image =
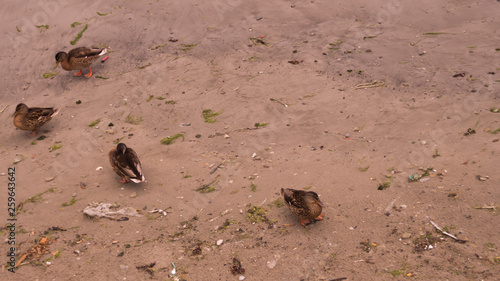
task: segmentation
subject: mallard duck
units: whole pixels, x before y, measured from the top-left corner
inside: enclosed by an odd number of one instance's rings
[[[92,49],[85,47],[80,47],[71,50],[67,53],[63,52],[58,52],[55,56],[56,62],[54,69],[61,63],[62,68],[67,71],[76,70],[81,70],[73,75],[76,76],[82,76],[82,69],[88,67],[89,69],[89,73],[83,76],[89,78],[93,75],[90,66],[99,56],[103,55],[107,52],[107,48],[101,49]]]
[[[43,125],[50,121],[53,117],[59,113],[59,109],[49,108],[42,108],[34,107],[30,108],[23,103],[17,105],[15,113],[13,114],[14,118],[13,121],[15,126],[20,129],[34,132],[29,136],[35,136],[39,128]]]
[[[322,212],[324,205],[320,200],[317,193],[311,191],[297,190],[289,188],[285,189],[281,188],[281,194],[284,198],[284,199],[292,213],[298,216],[302,225],[305,226],[317,220],[322,220],[324,215]]]
[[[116,148],[111,149],[109,152],[109,159],[112,167],[115,172],[123,178],[121,181],[122,183],[126,183],[131,181],[135,183],[146,182],[145,178],[142,172],[142,169],[140,161],[136,153],[133,149],[128,147],[123,143],[119,143]]]

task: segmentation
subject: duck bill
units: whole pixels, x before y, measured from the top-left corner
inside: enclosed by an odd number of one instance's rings
[[[56,61],[54,68],[55,70],[59,64],[60,63]]]

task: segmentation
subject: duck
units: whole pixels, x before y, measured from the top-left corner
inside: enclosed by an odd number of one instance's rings
[[[320,200],[317,193],[310,191],[298,190],[287,188],[285,189],[281,188],[281,194],[288,206],[292,213],[298,216],[302,225],[305,226],[311,223],[315,222],[319,220],[323,220],[324,215],[322,212],[324,205]]]
[[[116,148],[112,148],[109,152],[109,157],[110,163],[113,169],[117,174],[123,178],[120,182],[125,183],[131,182],[137,183],[146,182],[145,176],[142,171],[141,163],[136,153],[132,148],[128,147],[123,143],[119,143]]]
[[[84,75],[86,78],[90,78],[92,75],[92,70],[90,65],[102,55],[106,54],[107,50],[106,48],[100,49],[93,49],[86,47],[79,47],[71,50],[67,53],[63,52],[59,52],[55,55],[56,63],[54,67],[56,69],[60,62],[62,67],[66,71],[77,70],[81,70],[73,74],[75,76],[81,76],[83,72],[82,73],[82,69],[88,67],[89,69],[89,73]]]
[[[47,108],[43,108],[35,107],[29,108],[25,103],[21,103],[16,106],[16,109],[13,115],[13,122],[16,127],[22,130],[29,131],[34,131],[28,136],[36,136],[39,128],[51,120],[55,116],[59,113],[59,109],[54,109],[53,107]]]

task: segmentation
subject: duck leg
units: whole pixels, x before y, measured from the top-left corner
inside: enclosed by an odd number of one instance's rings
[[[124,183],[128,183],[129,181],[125,178],[124,178],[119,182]]]
[[[34,131],[30,134],[27,136],[32,137],[33,137],[37,135],[37,130]]]
[[[83,72],[82,71],[81,69],[79,72],[75,73],[72,74],[76,77],[81,76]]]
[[[83,76],[87,77],[85,78],[90,78],[92,75],[92,71],[90,66],[88,67],[89,69],[89,73]]]
[[[303,220],[299,218],[302,225],[305,226],[311,223],[311,221],[309,220]]]
[[[322,213],[316,218],[314,219],[316,220],[323,220],[324,214]]]

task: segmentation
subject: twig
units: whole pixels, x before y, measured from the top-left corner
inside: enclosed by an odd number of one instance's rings
[[[281,98],[276,99],[274,98],[270,98],[271,101],[278,103],[284,106],[284,107],[288,107],[290,105],[288,104],[284,102],[283,102]]]
[[[210,170],[210,174],[212,174],[216,172],[217,170],[218,169],[225,163],[223,162],[221,163],[215,167],[211,172]]]
[[[0,112],[1,113],[3,113],[5,110],[9,105],[6,105]]]
[[[354,87],[354,89],[364,89],[368,88],[381,87],[385,86],[385,82],[383,81],[374,80],[374,81],[369,83],[359,84]]]
[[[498,206],[488,206],[485,205],[481,206],[476,206],[473,208],[478,209],[489,209],[496,210]]]
[[[221,213],[217,216],[211,219],[206,219],[206,221],[212,222],[218,218],[223,216],[229,212],[230,210],[229,209],[225,210],[225,211]]]
[[[264,200],[259,206],[262,206],[267,200],[267,196]]]
[[[436,223],[429,219],[429,222],[438,230],[443,234],[452,238],[458,242],[461,243],[466,243],[467,241],[468,240],[464,240],[460,239],[453,235],[445,231],[440,227]]]

